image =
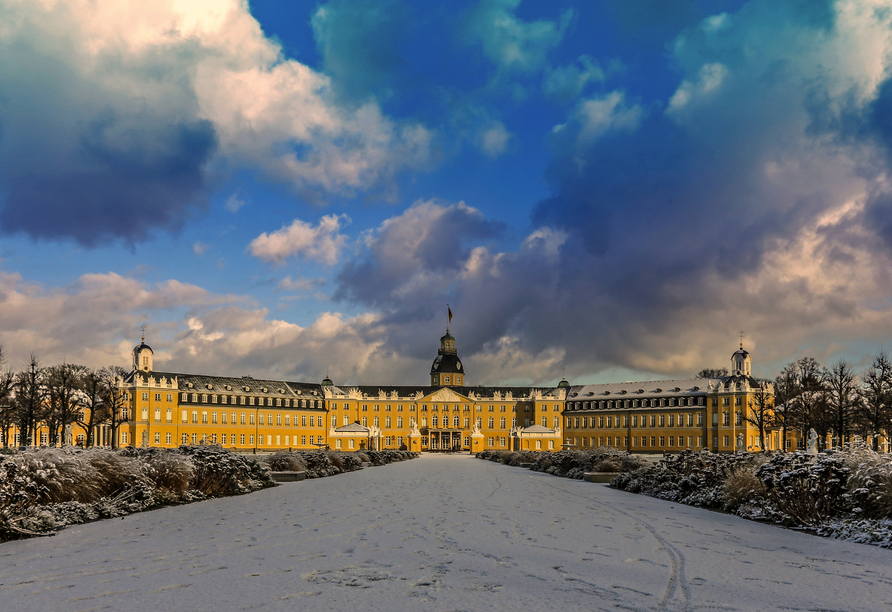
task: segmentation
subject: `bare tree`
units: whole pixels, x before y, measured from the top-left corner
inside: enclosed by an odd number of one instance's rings
[[[101,396],[102,403],[100,413],[101,422],[107,423],[109,427],[112,448],[117,448],[118,438],[117,432],[120,426],[129,419],[125,398],[125,393],[120,384],[128,372],[119,366],[113,366],[101,369],[100,374],[102,383]]]
[[[46,389],[44,383],[44,369],[40,367],[38,358],[32,354],[27,368],[15,375],[14,387],[15,399],[13,406],[15,423],[19,428],[21,445],[38,445],[36,438],[39,424],[44,420],[45,412]]]
[[[104,418],[104,379],[101,370],[90,369],[85,371],[83,375],[81,393],[81,409],[79,413],[77,423],[85,430],[85,437],[84,446],[88,448],[96,444],[96,430]]]
[[[795,385],[790,416],[791,420],[800,430],[801,439],[807,439],[809,430],[814,428],[819,435],[819,444],[822,449],[825,445],[826,435],[829,427],[826,415],[826,405],[821,366],[813,357],[802,357],[795,362]]]
[[[858,407],[858,419],[872,439],[872,447],[874,451],[879,450],[879,437],[881,433],[892,430],[892,378],[892,362],[882,350],[875,356],[872,364],[861,376],[860,400]]]
[[[65,432],[77,419],[80,409],[82,378],[85,368],[77,365],[64,363],[47,368],[45,380],[47,397],[47,410],[45,421],[49,430],[49,445],[54,446],[62,446],[66,445]]]
[[[13,391],[14,385],[14,373],[10,370],[0,371],[0,436],[2,436],[2,447],[7,449],[8,445],[10,432],[14,423]],[[6,358],[0,346],[0,368],[4,367],[6,363]]]
[[[774,385],[775,392],[773,412],[775,425],[779,427],[781,432],[781,450],[786,451],[787,445],[788,432],[797,426],[797,408],[796,399],[799,392],[799,380],[796,362],[792,362],[785,367],[775,380]]]
[[[828,421],[840,445],[844,443],[846,436],[850,431],[855,417],[858,400],[858,387],[856,374],[848,363],[843,360],[838,360],[830,369],[825,371],[823,378],[828,414]]]
[[[729,372],[728,372],[727,368],[704,368],[694,376],[697,378],[702,379],[707,378],[718,378],[728,376]]]
[[[750,403],[744,417],[745,420],[759,429],[759,441],[760,450],[764,451],[766,447],[766,440],[765,433],[773,424],[773,404],[771,384],[764,380],[757,380]]]

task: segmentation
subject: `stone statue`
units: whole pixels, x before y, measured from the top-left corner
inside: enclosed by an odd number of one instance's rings
[[[737,436],[737,451],[740,452],[746,452],[744,436],[741,432]]]
[[[417,424],[413,418],[411,421],[411,428],[410,435],[416,436],[421,434],[418,427]]]
[[[818,438],[816,431],[812,427],[809,431],[807,442],[807,453],[813,455],[818,455],[818,450],[817,446]]]

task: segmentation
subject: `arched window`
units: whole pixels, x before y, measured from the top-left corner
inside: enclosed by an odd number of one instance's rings
[[[439,420],[438,415],[435,414],[431,417],[432,427],[438,427]]]
[[[445,377],[444,375],[444,383],[448,383],[450,382],[450,378],[447,374]]]

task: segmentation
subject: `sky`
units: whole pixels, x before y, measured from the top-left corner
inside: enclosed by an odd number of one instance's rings
[[[773,377],[787,363],[803,355],[865,367],[892,332],[892,3],[872,0],[768,0],[547,2],[530,0],[472,0],[460,2],[217,0],[0,0],[0,342],[9,367],[20,368],[33,353],[45,364],[128,365],[143,324],[159,370],[319,381],[328,373],[337,384],[424,384],[452,308],[452,330],[471,385],[586,383],[688,377],[703,368],[727,366],[743,332],[756,376]]]

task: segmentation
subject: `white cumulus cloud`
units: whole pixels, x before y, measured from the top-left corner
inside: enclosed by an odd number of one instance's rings
[[[347,237],[339,233],[342,223],[349,223],[349,218],[345,215],[327,215],[322,217],[316,226],[296,218],[291,224],[273,232],[261,234],[249,244],[248,250],[254,256],[272,263],[281,263],[290,256],[297,256],[318,261],[330,265],[337,263],[341,251],[346,244]]]

